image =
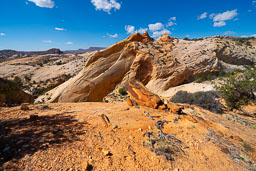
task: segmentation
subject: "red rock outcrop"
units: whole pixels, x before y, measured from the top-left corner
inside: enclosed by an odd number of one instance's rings
[[[127,88],[127,91],[130,96],[131,101],[135,102],[136,104],[140,106],[144,106],[157,109],[160,105],[164,104],[163,103],[159,96],[151,92],[145,87],[144,86],[141,82],[134,80],[130,81],[129,81]]]

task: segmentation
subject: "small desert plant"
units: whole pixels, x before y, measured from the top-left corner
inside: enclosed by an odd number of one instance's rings
[[[193,82],[200,83],[204,81],[211,80],[212,80],[216,78],[216,77],[217,76],[212,73],[208,73],[210,74],[206,74],[201,76],[196,77],[195,81]]]
[[[123,96],[127,95],[127,93],[124,88],[120,88],[119,90],[119,94],[123,95]]]
[[[213,112],[220,113],[222,112],[222,107],[221,103],[217,100],[218,94],[217,96],[216,92],[212,91],[203,92],[189,93],[186,91],[179,91],[169,100],[172,102],[177,103],[181,103],[194,104],[199,106],[205,109],[209,110]]]
[[[250,101],[255,102],[255,97],[254,92],[256,89],[256,68],[252,67],[254,68],[249,68],[245,71],[241,72],[235,72],[231,75],[230,75],[226,78],[222,79],[220,85],[215,85],[216,89],[220,92],[221,97],[226,101],[227,106],[231,108],[232,109],[239,109],[241,105],[247,105]]]

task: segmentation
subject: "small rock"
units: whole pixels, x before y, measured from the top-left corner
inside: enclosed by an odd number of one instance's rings
[[[256,160],[256,153],[255,151],[252,155],[252,158],[255,162]]]
[[[238,136],[234,136],[233,139],[238,141],[243,142],[242,138],[241,138]]]
[[[22,105],[21,103],[20,109],[24,111],[29,110],[29,108],[27,104],[23,103]]]
[[[36,120],[40,117],[37,115],[30,115],[30,119],[32,120]]]
[[[151,126],[148,126],[148,129],[152,129]]]
[[[119,127],[117,125],[113,125],[113,129],[115,129]]]
[[[126,101],[129,106],[133,106],[133,104],[130,98],[127,98]]]
[[[102,148],[102,153],[106,156],[107,156],[111,154],[110,151],[103,149]]]
[[[166,105],[162,104],[164,105],[160,105],[158,108],[158,109],[163,110],[165,110],[167,108]]]
[[[138,131],[142,132],[143,131],[142,128],[139,128]]]
[[[177,105],[173,103],[170,103],[170,101],[167,105],[170,111],[171,112],[177,114],[181,114],[183,109],[184,109],[184,107]]]

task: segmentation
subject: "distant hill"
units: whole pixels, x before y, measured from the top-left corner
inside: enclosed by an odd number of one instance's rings
[[[44,51],[29,51],[27,52],[23,51],[7,50],[0,50],[0,58],[4,58],[17,57],[17,58],[22,57],[37,55],[55,54],[60,54],[64,53],[59,49],[54,48]]]
[[[85,53],[91,51],[95,51],[105,49],[105,47],[89,47],[88,49],[84,49],[72,50],[67,50],[62,52],[67,53],[75,53],[76,54],[81,53]]]

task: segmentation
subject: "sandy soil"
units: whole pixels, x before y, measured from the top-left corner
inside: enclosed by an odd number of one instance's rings
[[[226,111],[222,114],[216,114],[191,105],[183,111],[187,114],[179,116],[162,110],[158,110],[142,107],[130,107],[125,103],[70,103],[65,104],[29,105],[30,110],[26,111],[22,111],[19,106],[11,108],[0,108],[0,170],[20,169],[25,170],[143,170],[177,170],[181,171],[190,170],[225,170],[240,171],[255,167],[256,157],[254,150],[256,147],[256,130],[252,125],[256,123],[251,117],[236,115],[230,111]],[[151,151],[149,146],[145,145],[148,141],[147,132],[157,132],[156,122],[162,120],[170,121],[164,125],[163,132],[176,136],[181,141],[178,145],[182,150],[169,149],[172,160],[167,160],[162,155],[157,155]],[[105,123],[100,114],[106,115],[110,122]],[[255,106],[249,108],[251,112],[255,112]],[[232,119],[236,116],[236,120]]]

